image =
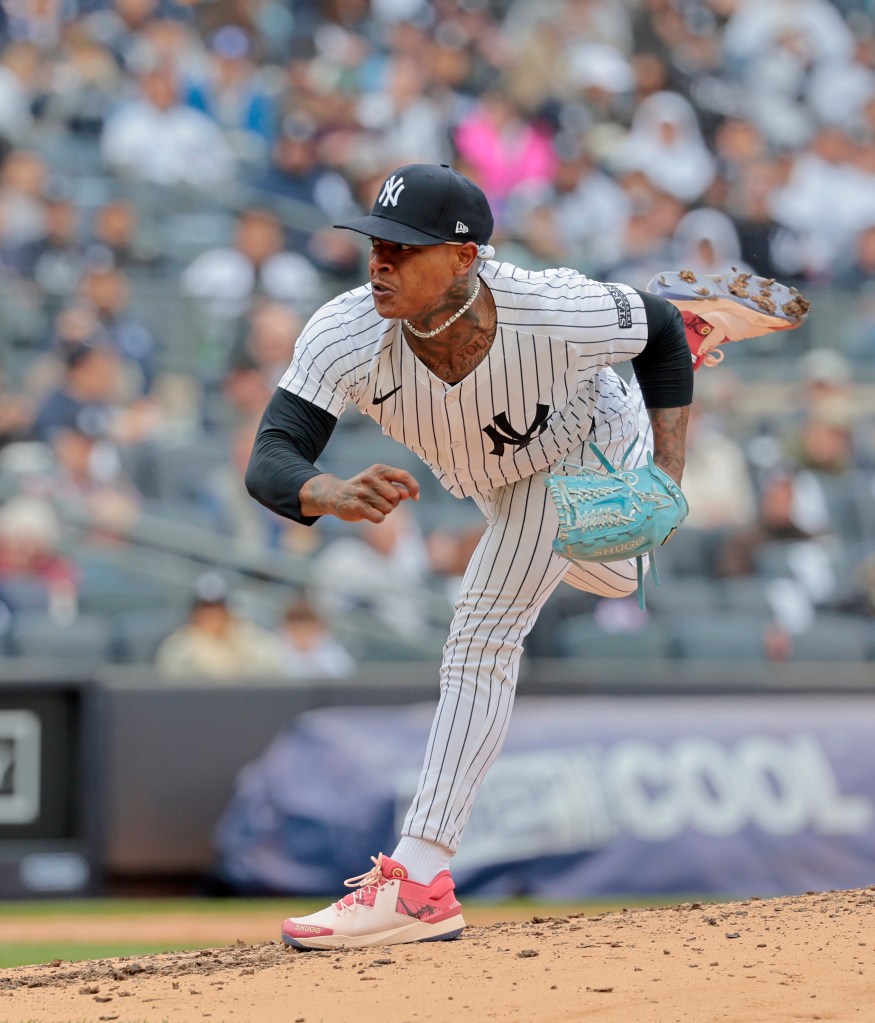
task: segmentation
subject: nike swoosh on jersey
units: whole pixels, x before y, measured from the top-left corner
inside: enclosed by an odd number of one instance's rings
[[[380,396],[374,396],[373,400],[373,404],[377,405],[381,404],[401,389],[401,385],[398,385],[392,390]]]

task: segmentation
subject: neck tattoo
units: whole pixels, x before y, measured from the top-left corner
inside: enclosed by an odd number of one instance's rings
[[[471,295],[465,304],[452,316],[440,326],[433,330],[428,332],[422,332],[412,326],[408,320],[402,320],[405,327],[418,338],[425,339],[431,338],[442,332],[468,311],[477,297],[480,289],[480,278],[478,277]]]

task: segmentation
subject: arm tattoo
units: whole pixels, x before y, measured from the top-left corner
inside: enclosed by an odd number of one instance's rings
[[[685,443],[689,406],[671,408],[652,408],[648,410],[654,437],[653,461],[679,484],[682,478],[685,461]]]
[[[299,492],[299,499],[302,512],[307,515],[317,515],[332,513],[331,498],[338,480],[329,474],[323,474],[311,478],[302,486]]]

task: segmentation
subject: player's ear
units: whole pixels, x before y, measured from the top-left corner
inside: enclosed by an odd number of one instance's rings
[[[452,246],[451,249],[455,254],[456,271],[459,275],[463,275],[467,273],[478,258],[478,247],[476,243],[472,242],[463,243],[465,244]]]

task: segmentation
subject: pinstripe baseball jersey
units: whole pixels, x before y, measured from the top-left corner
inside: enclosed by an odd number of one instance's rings
[[[509,263],[484,262],[479,274],[492,293],[497,310],[497,334],[486,358],[466,377],[452,386],[433,374],[412,352],[403,337],[401,321],[384,319],[374,310],[370,284],[345,293],[323,306],[305,326],[280,386],[338,417],[350,403],[379,423],[384,433],[411,449],[429,466],[445,488],[458,497],[481,495],[552,466],[591,433],[600,439],[631,412],[626,383],[609,367],[640,354],[647,340],[647,321],[641,297],[628,285],[596,282],[568,268],[530,272]]]

